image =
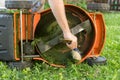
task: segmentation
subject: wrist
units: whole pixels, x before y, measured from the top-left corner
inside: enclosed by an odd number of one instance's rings
[[[67,31],[63,32],[64,37],[65,36],[73,34],[69,31]]]

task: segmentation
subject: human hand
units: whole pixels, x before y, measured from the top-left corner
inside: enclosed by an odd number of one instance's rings
[[[66,43],[66,44],[69,48],[73,50],[73,49],[77,48],[77,37],[75,36],[70,32],[66,32],[62,34],[64,34],[64,39],[67,40],[71,40],[71,41],[70,45],[69,43]]]

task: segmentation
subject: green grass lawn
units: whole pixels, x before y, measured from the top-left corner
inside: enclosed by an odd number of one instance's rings
[[[115,13],[104,13],[104,17],[106,25],[107,33],[106,38],[106,42],[104,48],[102,52],[102,56],[105,56],[107,59],[107,65],[101,66],[95,66],[91,67],[86,64],[74,65],[69,66],[66,68],[58,68],[52,67],[44,63],[40,64],[38,63],[37,62],[31,70],[31,68],[27,68],[23,70],[17,71],[19,70],[13,69],[13,70],[11,69],[7,66],[1,62],[0,63],[0,80],[120,80],[120,13],[119,13],[113,12]]]
[[[116,12],[111,12],[113,13],[103,13],[106,25],[106,29],[107,33],[106,38],[106,42],[103,50],[101,55],[106,57],[107,59],[107,65],[101,66],[95,66],[91,67],[86,64],[74,65],[69,66],[66,68],[60,68],[52,67],[44,63],[36,63],[33,68],[27,68],[23,70],[10,69],[8,66],[1,62],[0,63],[0,80],[120,80],[120,13]]]

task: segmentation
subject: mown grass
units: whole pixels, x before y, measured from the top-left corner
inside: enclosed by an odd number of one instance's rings
[[[2,62],[0,62],[0,80],[120,80],[120,13],[116,12],[111,12],[113,13],[103,13],[106,25],[106,29],[107,33],[106,38],[106,42],[103,50],[101,55],[106,57],[107,59],[107,65],[101,66],[95,66],[91,67],[86,64],[74,65],[69,66],[66,68],[60,68],[52,67],[44,63],[40,63],[36,62],[33,68],[27,68],[22,70],[12,69],[11,69],[6,65]]]

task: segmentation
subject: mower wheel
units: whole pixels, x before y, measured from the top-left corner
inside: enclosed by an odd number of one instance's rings
[[[5,7],[9,9],[30,9],[31,8],[33,4],[33,0],[5,0]]]
[[[107,60],[105,57],[100,56],[98,57],[91,57],[86,59],[85,61],[89,66],[98,65],[105,65]]]
[[[87,9],[91,10],[104,11],[109,11],[110,9],[110,5],[106,3],[88,3],[87,5]]]
[[[8,62],[8,66],[13,69],[15,68],[19,70],[24,69],[28,67],[32,67],[33,63],[30,61],[25,61],[23,62]]]

